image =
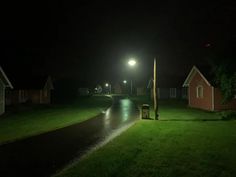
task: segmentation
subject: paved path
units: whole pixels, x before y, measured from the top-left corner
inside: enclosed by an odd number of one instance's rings
[[[0,146],[0,177],[47,177],[54,173],[74,159],[79,157],[85,153],[89,149],[109,138],[110,134],[117,132],[126,125],[134,121],[138,118],[138,110],[132,102],[128,99],[120,97],[115,97],[113,105],[103,114],[87,121],[61,129],[12,143]]]

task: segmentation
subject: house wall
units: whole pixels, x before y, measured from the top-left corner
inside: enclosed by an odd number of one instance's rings
[[[8,90],[6,93],[6,104],[8,105],[15,104],[19,103],[19,95],[18,90]]]
[[[215,102],[214,104],[215,110],[224,110],[229,109],[236,110],[236,99],[234,98],[233,100],[226,104],[222,104],[221,102],[222,98],[222,93],[221,95],[220,89],[216,88],[214,90],[214,98]]]
[[[113,90],[114,94],[122,94],[122,90],[120,84],[115,84]],[[133,89],[133,91],[134,91],[134,90]]]
[[[199,73],[196,73],[193,77],[189,85],[189,106],[191,107],[198,108],[206,110],[212,110],[212,87],[207,84],[205,80],[201,77]],[[196,88],[198,85],[202,85],[203,87],[203,97],[201,98],[197,98],[197,92]]]
[[[4,113],[5,111],[5,86],[1,80],[0,81],[0,115]]]
[[[40,104],[41,102],[41,90],[27,90],[28,92],[30,102],[31,100],[32,102],[32,103],[36,104]]]
[[[27,90],[29,97],[28,99],[31,101],[33,102],[31,103],[38,104],[46,104],[50,103],[51,97],[51,93],[49,89],[45,88],[46,89],[31,90]]]
[[[41,91],[41,97],[42,95],[41,100],[41,104],[47,104],[51,103],[51,90],[47,88],[46,88],[42,90]]]
[[[43,90],[16,90],[8,91],[7,96],[8,104],[15,104],[24,103],[28,101],[33,103],[36,104],[47,104],[51,102],[51,91],[47,88]]]

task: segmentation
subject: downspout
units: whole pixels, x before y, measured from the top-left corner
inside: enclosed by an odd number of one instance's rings
[[[214,87],[212,85],[211,89],[212,87],[212,111],[216,110],[215,109],[215,104],[214,91]]]
[[[188,101],[190,107],[190,86],[188,86],[188,94],[187,92],[188,96]]]

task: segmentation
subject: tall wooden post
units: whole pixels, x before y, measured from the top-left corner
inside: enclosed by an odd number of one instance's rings
[[[153,75],[154,73],[153,88],[153,92],[154,104],[154,108],[155,120],[158,120],[158,101],[157,86],[157,73],[156,62],[156,58],[154,58],[154,71]]]

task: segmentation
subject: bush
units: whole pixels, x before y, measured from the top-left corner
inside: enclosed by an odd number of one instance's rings
[[[236,111],[228,110],[226,111],[222,111],[219,113],[222,120],[231,120],[235,119],[236,121]]]

